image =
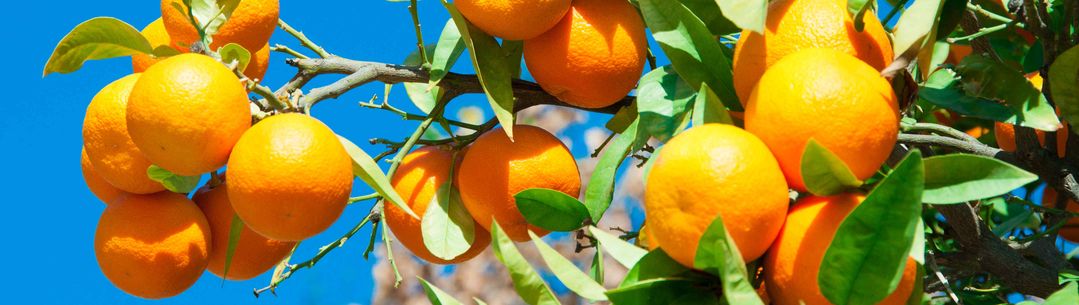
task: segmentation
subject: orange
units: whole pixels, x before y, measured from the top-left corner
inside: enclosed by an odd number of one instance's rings
[[[899,116],[897,98],[888,82],[873,68],[853,56],[830,49],[813,48],[795,53],[778,62],[766,72],[747,102],[745,121],[746,130],[757,135],[774,153],[791,187],[805,192],[805,186],[801,174],[801,159],[808,140],[812,138],[838,156],[860,180],[873,175],[893,150],[898,134]]]
[[[637,240],[637,245],[650,250],[654,250],[659,247],[654,238],[648,226],[643,224],[638,233]]]
[[[1072,217],[1067,222],[1058,232],[1058,235],[1062,238],[1069,241],[1079,243],[1079,217]],[[1056,190],[1051,187],[1047,186],[1044,191],[1042,199],[1043,206],[1054,207],[1058,196]],[[1079,203],[1073,200],[1069,199],[1066,205],[1066,210],[1075,213],[1079,213]]]
[[[279,0],[241,0],[231,15],[213,36],[213,40],[210,47],[215,50],[229,43],[236,43],[249,50],[257,50],[267,43],[277,25],[280,9]],[[161,12],[165,27],[174,43],[181,46],[189,46],[199,39],[198,33],[187,17],[187,8],[181,0],[161,0]],[[178,5],[182,11],[174,7]]]
[[[305,239],[325,230],[340,216],[347,203],[353,182],[352,161],[338,138],[331,129],[316,119],[302,114],[289,113],[272,116],[261,121],[244,134],[235,147],[228,161],[228,197],[239,216],[251,230],[272,239],[286,241],[296,241]]]
[[[102,89],[92,100],[87,108],[83,126],[83,137],[86,154],[96,173],[115,187],[130,193],[147,194],[166,190],[161,184],[150,179],[146,173],[151,163],[133,141],[133,137],[129,135],[126,113],[129,102],[128,96],[140,78],[140,74],[132,74],[111,83]]]
[[[268,69],[270,58],[270,47],[268,43],[253,53],[252,52],[250,61],[243,73],[247,78],[260,80],[264,77]]]
[[[788,188],[778,164],[766,146],[755,136],[737,127],[721,124],[706,124],[688,130],[671,139],[658,154],[645,184],[644,205],[650,235],[673,259],[692,269],[700,238],[716,217],[722,217],[726,228],[737,245],[744,261],[748,262],[756,259],[764,253],[781,229],[789,202]]]
[[[821,292],[818,285],[818,272],[825,253],[842,221],[865,197],[864,195],[843,194],[830,197],[808,197],[800,199],[791,209],[781,232],[764,260],[764,281],[771,299],[775,305],[796,305],[802,302],[807,305],[830,304]],[[913,289],[917,274],[916,262],[908,258],[901,280],[894,292],[878,304],[905,304]]]
[[[952,44],[949,49],[949,53],[945,61],[945,63],[954,65],[958,65],[965,57],[970,55],[974,51],[970,45],[964,45]]]
[[[416,215],[423,217],[429,205],[441,187],[451,181],[450,169],[454,162],[454,152],[442,147],[428,146],[416,150],[405,156],[391,180],[394,189],[406,200],[406,204]],[[480,254],[490,244],[490,233],[482,228],[479,224],[475,224],[475,238],[470,248],[464,253],[450,260],[441,259],[433,254],[426,248],[421,229],[421,220],[413,218],[395,204],[386,204],[384,218],[386,223],[402,244],[418,257],[429,262],[439,264],[452,264],[466,261]]]
[[[83,147],[80,160],[83,177],[89,189],[98,199],[107,204],[119,198],[127,193],[113,186],[98,175],[90,162],[86,153],[85,149]]]
[[[131,91],[127,112],[127,127],[133,141],[150,161],[163,168],[179,175],[192,176],[215,170],[226,163],[230,150],[242,134],[251,124],[250,108],[245,88],[234,74],[222,64],[207,56],[196,54],[181,54],[161,61],[147,69]]]
[[[236,213],[228,199],[227,183],[213,188],[204,187],[197,191],[193,200],[204,214],[208,222],[211,234],[211,244],[207,269],[212,273],[220,277],[225,274],[225,265],[232,223]],[[245,280],[253,278],[272,268],[289,254],[296,243],[272,240],[262,236],[251,230],[245,225],[240,233],[227,274],[227,280]]]
[[[620,0],[574,0],[571,9],[555,27],[539,36],[524,42],[524,57],[529,71],[539,85],[547,92],[567,103],[583,108],[602,108],[620,100],[635,87],[644,67],[647,44],[643,21],[635,8],[629,2]]]
[[[458,0],[453,2],[463,15],[474,25],[490,35],[502,38],[506,40],[524,40],[533,38],[542,34],[557,24],[570,8],[571,0]]]
[[[579,196],[581,183],[579,170],[571,153],[559,139],[545,130],[532,125],[515,125],[513,142],[501,128],[490,131],[476,139],[465,154],[456,178],[463,204],[479,224],[490,232],[494,219],[512,240],[520,242],[530,240],[529,230],[543,237],[548,231],[529,224],[517,208],[514,197],[518,192],[532,188],[544,188],[559,191],[575,198]]]
[[[736,45],[733,60],[734,85],[738,96],[744,106],[753,89],[767,69],[783,58],[800,50],[817,47],[830,48],[854,56],[867,63],[876,70],[880,71],[889,65],[893,58],[892,47],[886,32],[874,13],[867,13],[864,17],[865,26],[862,32],[857,32],[854,26],[852,17],[847,10],[847,1],[839,0],[786,0],[773,2],[769,5],[764,35],[747,30],[743,31]]]
[[[171,40],[165,29],[164,24],[161,18],[159,18],[142,29],[141,33],[150,43],[151,47],[156,48],[162,46],[167,46],[171,47]],[[157,58],[147,54],[143,54],[139,53],[132,56],[132,61],[133,71],[136,73],[140,73],[155,63],[161,60],[163,58]]]
[[[210,228],[201,211],[185,196],[169,192],[160,192],[149,195],[130,195],[108,205],[99,221],[94,242],[95,254],[102,272],[116,286],[125,292],[142,298],[157,299],[177,295],[195,283],[207,266],[210,243]]]
[[[994,122],[994,134],[998,147],[1003,150],[1009,152],[1014,152],[1017,148],[1015,134],[1015,125],[1001,122]],[[1057,156],[1062,158],[1066,155],[1067,139],[1069,131],[1068,124],[1064,124],[1056,133]],[[1038,72],[1027,74],[1026,77],[1036,89],[1041,90],[1043,85],[1043,79]],[[1035,130],[1036,135],[1041,145],[1045,146],[1045,132],[1040,130]],[[1058,108],[1057,114],[1060,113]]]

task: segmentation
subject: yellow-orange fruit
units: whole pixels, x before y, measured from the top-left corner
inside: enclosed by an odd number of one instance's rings
[[[766,251],[781,229],[789,202],[788,188],[778,164],[766,146],[755,136],[737,127],[721,124],[707,124],[692,128],[671,139],[659,153],[647,178],[644,200],[644,204],[650,237],[675,260],[692,269],[700,238],[716,217],[722,217],[727,230],[737,245],[745,262],[757,259]]]
[[[249,63],[243,73],[247,78],[261,80],[265,75],[268,69],[270,58],[270,47],[268,44],[253,52]]]
[[[231,280],[245,280],[253,278],[272,268],[287,256],[296,243],[272,240],[262,236],[251,230],[245,225],[241,231],[227,273],[225,277],[225,265],[233,218],[236,216],[228,197],[227,185],[220,185],[214,188],[204,187],[197,191],[193,199],[208,221],[211,234],[211,248],[207,269],[215,275]]]
[[[96,258],[103,273],[116,287],[131,295],[149,299],[157,299],[177,295],[195,283],[207,266],[210,243],[210,228],[203,214],[192,202],[182,195],[169,192],[161,192],[149,195],[129,195],[109,204],[99,220],[94,242]]]
[[[236,144],[228,163],[228,196],[237,214],[251,230],[272,239],[286,241],[299,241],[320,233],[331,225],[341,214],[347,203],[353,182],[352,161],[338,138],[330,128],[316,119],[302,114],[288,113],[272,116],[261,121],[245,133]]]
[[[529,71],[536,81],[545,91],[570,104],[586,108],[602,108],[620,100],[635,87],[644,66],[647,43],[642,19],[630,2],[618,0],[574,0],[571,9],[555,27],[541,35],[524,42],[524,57]]]
[[[571,0],[458,0],[453,2],[463,15],[474,25],[490,35],[502,38],[506,40],[524,40],[533,38],[549,30],[559,22],[569,9]]]
[[[1063,227],[1059,229],[1058,234],[1061,238],[1072,242],[1079,243],[1079,217],[1071,217]],[[1053,207],[1055,206],[1058,194],[1053,188],[1047,186],[1044,191],[1042,198],[1042,202],[1044,206]],[[1065,207],[1068,212],[1079,213],[1079,203],[1073,200],[1068,199]]]
[[[127,109],[127,127],[133,141],[146,158],[154,164],[179,175],[193,176],[214,170],[224,165],[234,144],[251,124],[251,112],[245,88],[231,71],[223,65],[207,56],[189,53],[170,57],[159,62],[146,70],[132,89]],[[91,149],[90,156],[95,156]]]
[[[162,46],[167,46],[172,47],[170,37],[165,29],[164,24],[161,18],[159,18],[142,29],[141,33],[150,43],[151,47],[156,48]],[[132,55],[132,61],[133,71],[136,73],[140,73],[155,63],[161,60],[163,58],[156,58],[148,54],[139,53],[139,54]]]
[[[818,305],[831,304],[822,294],[818,285],[818,272],[825,253],[843,219],[866,197],[864,195],[842,194],[831,197],[808,197],[800,199],[792,208],[780,234],[764,259],[764,279],[771,299],[775,305]],[[877,304],[905,304],[913,289],[917,274],[916,262],[908,258],[901,280],[894,292]]]
[[[763,35],[748,30],[743,31],[736,45],[733,60],[733,73],[736,92],[744,105],[753,89],[767,69],[786,56],[801,50],[811,48],[830,48],[856,57],[865,62],[879,72],[890,64],[893,58],[892,48],[887,33],[873,12],[864,15],[865,27],[861,33],[856,30],[851,16],[847,10],[847,2],[842,0],[784,0],[772,2],[769,6]]]
[[[104,87],[93,99],[87,108],[83,126],[83,137],[86,154],[96,173],[115,187],[130,193],[147,194],[166,190],[161,184],[150,179],[147,174],[147,170],[152,164],[135,144],[132,137],[129,133],[126,113],[129,102],[128,96],[140,78],[140,74],[131,74]]]
[[[746,130],[757,135],[774,153],[791,187],[801,191],[806,190],[801,173],[801,159],[806,145],[811,138],[838,156],[860,180],[873,175],[890,154],[897,140],[899,120],[897,98],[890,85],[875,69],[854,57],[831,49],[814,48],[800,51],[780,60],[765,73],[747,103],[745,118]]]
[[[439,264],[453,264],[466,261],[480,254],[490,243],[490,233],[482,228],[478,223],[474,225],[475,229],[473,244],[466,252],[450,260],[440,258],[431,253],[425,245],[421,227],[421,220],[440,188],[452,181],[450,174],[454,153],[444,147],[428,146],[416,150],[405,156],[396,172],[391,179],[391,183],[396,191],[406,201],[405,203],[420,219],[413,218],[395,204],[386,204],[384,218],[386,223],[400,242],[416,256],[428,262]]]
[[[546,188],[562,192],[572,197],[578,197],[580,192],[580,174],[573,156],[561,141],[545,130],[532,125],[515,125],[513,142],[501,128],[492,130],[481,136],[470,146],[462,161],[456,178],[463,204],[477,222],[489,232],[495,219],[509,237],[518,242],[530,240],[529,230],[542,237],[549,232],[528,223],[515,204],[514,195],[521,191],[532,188]]]
[[[229,43],[236,43],[249,50],[257,50],[267,43],[277,25],[280,9],[279,0],[241,0],[231,15],[213,36],[211,48],[215,50]],[[181,0],[161,0],[161,12],[164,25],[172,40],[176,44],[189,46],[199,39],[198,33],[187,17],[187,8]]]
[[[80,160],[83,177],[89,189],[98,199],[107,204],[119,198],[127,193],[115,187],[106,181],[97,174],[87,156],[85,149],[83,147],[81,154],[81,160]]]

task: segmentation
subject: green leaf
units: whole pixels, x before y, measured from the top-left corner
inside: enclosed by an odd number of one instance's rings
[[[902,277],[904,267],[911,249],[913,237],[921,220],[921,197],[924,179],[923,164],[920,152],[913,151],[897,165],[841,223],[823,258],[819,272],[818,283],[823,295],[834,304],[874,304],[882,300],[894,291]]]
[[[152,180],[160,183],[168,190],[172,192],[184,194],[189,193],[195,189],[201,177],[202,176],[180,176],[156,165],[151,165],[147,170],[148,177]]]
[[[514,106],[514,98],[512,88],[512,76],[511,65],[506,63],[502,48],[494,38],[469,23],[454,5],[445,0],[441,0],[453,19],[468,49],[478,77],[498,122],[511,140],[513,139],[513,128],[515,119]]]
[[[638,111],[636,101],[635,101],[628,106],[622,107],[605,125],[606,128],[616,133],[625,133],[626,128],[632,123],[636,121],[638,117]]]
[[[994,158],[968,154],[950,154],[925,158],[925,190],[922,201],[932,204],[953,204],[1002,195],[1022,186],[1038,180],[1038,176],[1007,163]]]
[[[732,111],[742,111],[742,107],[735,93],[733,84],[731,60],[724,52],[718,42],[701,21],[692,12],[679,2],[666,0],[639,0],[640,8],[645,20],[655,39],[668,57],[678,74],[685,79],[695,93],[703,82],[719,94],[722,102]]]
[[[237,62],[237,71],[245,71],[251,59],[251,53],[243,47],[235,43],[230,43],[218,49],[218,53],[220,54],[222,62],[226,63]]]
[[[511,78],[516,79],[521,78],[523,63],[524,41],[503,41],[501,46],[503,59],[508,66],[510,72]]]
[[[638,86],[636,103],[640,120],[638,131],[638,138],[654,137],[661,141],[667,141],[677,133],[682,122],[689,113],[696,91],[680,78],[670,66],[663,66],[646,74],[642,77]]]
[[[1020,125],[1046,131],[1055,131],[1062,126],[1053,108],[1038,89],[1033,86],[1020,72],[1004,64],[977,54],[973,54],[964,58],[962,62],[957,66],[957,71],[961,78],[962,87],[968,94],[989,99],[1003,100],[1017,116],[1017,121]]]
[[[693,125],[697,126],[710,123],[717,123],[733,125],[733,121],[717,95],[706,84],[702,84],[700,89],[695,98],[693,112]]]
[[[839,193],[847,189],[856,188],[862,185],[863,181],[859,180],[851,171],[841,159],[814,139],[809,139],[801,160],[801,169],[803,180],[809,192],[815,195],[822,196],[826,196]]]
[[[909,52],[913,53],[917,53],[922,49],[923,45],[931,45],[934,40],[935,33],[944,0],[915,0],[904,12],[899,18],[894,27],[893,38],[893,52],[897,58]]]
[[[43,77],[54,72],[69,73],[79,70],[87,60],[96,60],[127,56],[141,53],[148,54],[153,53],[153,48],[148,41],[137,29],[122,21],[111,17],[97,17],[79,24],[73,29],[58,43],[46,64],[42,75]]]
[[[1075,282],[1071,282],[1061,289],[1055,292],[1048,297],[1042,305],[1070,305],[1079,304],[1079,289]]]
[[[589,212],[582,203],[575,198],[559,191],[541,188],[531,188],[519,192],[514,195],[517,207],[528,223],[550,231],[565,232],[576,230],[584,226],[585,221],[590,219]]]
[[[925,84],[918,92],[920,98],[934,105],[955,111],[961,115],[1013,124],[1017,123],[1017,117],[1007,106],[990,100],[968,96],[959,88],[959,82],[955,73],[948,69],[939,69],[930,75]]]
[[[711,33],[717,36],[738,33],[742,30],[723,15],[716,0],[679,0],[683,4],[699,18],[704,23]]]
[[[1060,109],[1062,114],[1067,121],[1073,124],[1079,124],[1079,84],[1079,51],[1079,46],[1075,46],[1059,55],[1052,64],[1049,69],[1049,81],[1053,99],[1056,104]],[[1073,128],[1072,133],[1079,134],[1079,129]]]
[[[647,252],[647,251],[625,241],[594,226],[588,226],[589,230],[599,243],[599,247],[606,251],[609,255],[626,268],[632,268]]]
[[[421,277],[417,276],[428,298],[432,305],[464,305],[462,303],[444,291],[440,289],[426,280]]]
[[[436,86],[432,86],[428,83],[404,83],[407,95],[416,107],[426,114],[430,114],[438,100],[440,100],[444,94],[443,88]],[[420,57],[418,50],[414,50],[404,59],[404,65],[414,67],[420,67],[424,62]],[[429,45],[425,46],[428,57],[434,56],[438,45]],[[429,57],[429,61],[433,60]]]
[[[562,256],[559,252],[552,248],[532,232],[528,232],[537,248],[541,257],[552,273],[569,289],[575,293],[587,299],[591,302],[606,301],[605,288],[596,282],[583,272],[571,261]]]
[[[597,250],[594,253],[593,259],[590,266],[589,272],[589,276],[598,283],[604,283],[605,275],[604,260],[604,256],[602,252]]]
[[[466,48],[465,42],[461,39],[461,34],[452,17],[446,22],[439,39],[433,52],[428,52],[431,54],[430,87],[435,87],[450,70],[465,50]]]
[[[433,255],[444,260],[451,260],[467,252],[472,246],[475,241],[475,222],[461,202],[458,191],[453,187],[452,183],[447,182],[438,189],[428,205],[421,222],[421,228],[424,244]]]
[[[201,32],[208,36],[216,34],[220,27],[228,20],[235,9],[239,6],[240,0],[188,0],[191,2],[188,5],[191,11],[192,16],[200,24],[196,24],[196,27],[203,30]]]
[[[661,249],[657,249],[648,252],[642,257],[630,269],[618,287],[624,287],[629,286],[641,281],[660,278],[680,278],[689,279],[693,277],[693,271],[674,260]]]
[[[752,279],[748,274],[737,246],[725,228],[722,217],[717,216],[708,227],[700,239],[694,261],[694,268],[719,276],[721,280],[724,297],[728,304],[734,304],[765,305],[757,294],[752,284]]]
[[[222,276],[222,282],[226,279],[231,266],[232,260],[234,256],[237,246],[245,225],[238,215],[234,215],[231,221],[225,260],[223,273]]]
[[[763,34],[767,12],[768,0],[715,0],[724,15],[740,28]]]
[[[353,173],[381,195],[384,200],[388,200],[392,203],[400,208],[415,219],[420,219],[404,202],[403,198],[397,193],[390,183],[389,179],[373,159],[365,152],[346,138],[338,136],[339,139],[349,155],[353,162]]]
[[[597,222],[601,219],[605,212],[609,207],[613,198],[614,184],[618,173],[618,169],[628,156],[631,148],[637,140],[637,132],[639,120],[635,119],[625,130],[622,134],[618,135],[610,141],[602,152],[586,187],[584,198],[584,206],[588,210],[590,218]]]
[[[606,293],[612,304],[625,305],[654,305],[667,304],[671,305],[682,304],[720,305],[719,301],[715,294],[692,286],[700,283],[680,278],[655,278],[636,282],[630,285],[610,290]]]
[[[497,220],[493,220],[493,224],[491,228],[492,239],[492,243],[495,255],[507,268],[517,293],[527,304],[534,305],[559,305],[557,298],[540,276],[532,267],[515,246],[513,241],[504,233]]]
[[[165,45],[161,45],[154,48],[152,52],[152,55],[157,58],[162,58],[174,56],[182,54],[182,53],[171,46]]]

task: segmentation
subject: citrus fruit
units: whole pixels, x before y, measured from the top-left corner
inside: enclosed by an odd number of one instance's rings
[[[843,194],[830,197],[808,197],[800,199],[791,209],[781,232],[764,260],[764,280],[774,305],[796,305],[803,302],[807,305],[830,304],[821,292],[818,284],[818,272],[825,253],[842,221],[865,197],[861,195],[849,194]],[[917,272],[916,262],[908,258],[901,280],[894,292],[878,304],[904,304],[910,295],[916,280]]]
[[[132,89],[127,109],[127,127],[134,143],[152,163],[179,175],[192,176],[215,170],[226,163],[230,151],[243,132],[251,126],[250,108],[245,88],[234,74],[223,65],[207,56],[196,54],[182,54],[164,59],[146,70]]]
[[[423,217],[428,207],[440,189],[452,180],[450,176],[450,170],[454,163],[454,153],[444,147],[428,146],[416,150],[405,156],[396,172],[391,179],[391,183],[396,191],[405,200],[405,204],[418,216]],[[386,223],[402,244],[418,257],[428,262],[440,264],[453,264],[469,260],[482,252],[490,244],[490,233],[484,230],[479,224],[475,224],[474,240],[470,248],[464,253],[450,260],[440,258],[431,253],[425,245],[421,227],[421,219],[416,219],[409,215],[395,204],[386,204],[384,218]]]
[[[247,78],[261,80],[265,75],[268,69],[270,58],[270,46],[267,44],[251,54],[251,59],[243,73]]]
[[[638,233],[636,241],[638,246],[640,246],[649,250],[654,250],[659,247],[654,238],[648,226],[643,224]]]
[[[213,188],[205,186],[198,190],[192,199],[205,216],[208,222],[211,234],[211,244],[207,269],[213,274],[231,280],[244,280],[253,278],[272,268],[287,256],[296,243],[272,240],[257,234],[244,225],[240,232],[226,275],[225,265],[232,226],[232,222],[235,217],[235,212],[228,198],[227,183]]]
[[[1071,217],[1064,226],[1059,229],[1058,233],[1061,238],[1073,242],[1079,243],[1079,217]],[[1043,194],[1042,201],[1044,206],[1054,207],[1057,199],[1058,193],[1051,187],[1046,187]],[[1073,200],[1069,199],[1066,204],[1066,210],[1075,213],[1079,213],[1079,203]]]
[[[786,56],[803,49],[819,47],[833,49],[854,56],[867,63],[876,70],[880,71],[889,65],[893,58],[892,47],[886,32],[874,13],[870,12],[864,15],[865,27],[860,33],[855,29],[851,15],[847,12],[847,2],[840,0],[792,0],[772,2],[769,6],[763,35],[746,29],[741,35],[736,45],[733,60],[733,73],[735,90],[740,100],[745,104],[751,92],[767,69]]]
[[[766,72],[748,100],[745,117],[746,130],[757,135],[774,153],[791,187],[804,192],[805,186],[801,174],[801,159],[806,145],[810,139],[814,139],[841,159],[859,179],[866,179],[873,175],[893,150],[898,134],[899,116],[897,98],[888,82],[873,68],[853,56],[830,49],[814,48],[797,52],[779,61]]]
[[[83,148],[81,152],[81,160],[80,160],[83,177],[89,189],[98,199],[107,204],[119,198],[127,193],[115,187],[106,181],[97,174],[86,153],[85,148]]]
[[[185,196],[169,192],[160,192],[149,195],[129,195],[108,205],[98,223],[94,243],[96,258],[103,273],[115,286],[129,294],[148,299],[157,299],[177,295],[195,283],[207,266],[210,243],[210,228],[201,211]]]
[[[675,260],[688,267],[693,267],[699,240],[716,217],[722,217],[726,228],[746,262],[754,260],[764,253],[780,230],[789,204],[788,188],[778,164],[766,146],[755,136],[737,127],[721,124],[707,124],[692,128],[672,138],[658,154],[645,184],[644,203],[650,236]]]
[[[210,46],[213,51],[229,43],[236,43],[248,50],[257,50],[267,43],[277,25],[280,9],[279,0],[240,0],[239,4],[228,18],[212,36],[213,40]],[[164,26],[172,39],[173,43],[182,46],[189,46],[199,39],[198,32],[188,19],[187,8],[181,0],[161,0],[161,12]]]
[[[129,94],[140,78],[140,74],[131,74],[109,84],[96,94],[87,108],[83,126],[83,137],[86,154],[96,173],[115,187],[130,193],[147,194],[166,190],[161,184],[150,179],[146,173],[151,164],[134,142],[128,130],[129,123],[126,117]]]
[[[151,47],[156,48],[162,46],[167,46],[172,47],[170,37],[165,29],[164,24],[161,18],[159,18],[142,29],[141,33],[150,43]],[[140,73],[153,64],[161,60],[161,58],[157,58],[147,54],[137,53],[139,54],[132,55],[132,61],[133,71],[136,73]]]
[[[331,225],[341,214],[347,203],[353,182],[352,161],[338,138],[331,129],[316,119],[302,114],[288,113],[272,116],[263,120],[246,132],[236,145],[228,161],[228,196],[237,214],[251,230],[272,239],[286,241],[298,241],[320,233]]]
[[[458,0],[453,2],[463,15],[474,25],[490,35],[502,38],[506,40],[524,40],[533,38],[545,32],[557,24],[570,8],[571,0]]]
[[[1014,152],[1017,148],[1016,142],[1015,127],[1012,123],[995,122],[993,130],[995,139],[999,148],[1008,152]],[[1066,143],[1069,131],[1069,125],[1065,123],[1056,133],[1057,156],[1063,158],[1066,154]],[[1040,91],[1042,89],[1044,80],[1038,72],[1025,75],[1031,84]],[[1045,144],[1045,132],[1040,130],[1034,130],[1039,142],[1043,147]],[[1059,108],[1056,114],[1060,114]]]
[[[536,81],[545,91],[567,103],[583,108],[602,108],[620,100],[635,87],[644,67],[647,43],[642,19],[630,2],[615,0],[576,0],[569,11],[557,25],[547,32],[524,42],[524,57],[529,71]]]
[[[483,228],[490,232],[494,219],[511,239],[518,242],[530,240],[529,230],[540,236],[546,235],[548,231],[529,224],[517,208],[514,195],[521,191],[532,188],[544,188],[559,191],[575,198],[579,196],[581,183],[579,171],[574,158],[567,148],[557,137],[538,127],[529,125],[514,125],[514,140],[510,140],[501,128],[489,131],[474,141],[465,154],[456,178],[462,201],[468,211]]]

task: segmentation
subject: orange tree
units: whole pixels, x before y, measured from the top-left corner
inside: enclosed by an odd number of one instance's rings
[[[1061,239],[1073,238],[1079,209],[1079,138],[1068,135],[1068,123],[1079,118],[1079,2],[1064,0],[893,0],[879,20],[876,0],[651,0],[439,1],[450,15],[437,42],[423,41],[416,0],[409,1],[418,49],[402,64],[360,61],[333,55],[277,17],[281,7],[275,0],[162,0],[163,29],[140,31],[120,20],[103,16],[81,23],[59,42],[43,73],[73,73],[86,61],[133,55],[141,76],[123,78],[94,98],[110,108],[87,113],[82,166],[87,182],[107,205],[94,242],[102,272],[119,288],[138,297],[159,298],[182,293],[206,267],[224,279],[245,278],[274,269],[270,284],[254,293],[272,292],[300,270],[310,268],[365,227],[389,223],[407,248],[433,264],[466,261],[490,245],[527,304],[558,304],[558,298],[517,248],[535,245],[547,270],[571,291],[589,301],[622,304],[965,304],[996,304],[1018,295],[1054,304],[1079,304],[1077,253]],[[373,157],[308,114],[313,106],[371,82],[402,84],[421,113],[411,113],[384,102],[361,104],[420,124],[404,140],[372,139],[387,148]],[[611,135],[594,154],[599,163],[585,185],[567,148],[544,129],[515,123],[516,112],[538,105],[553,105],[609,114]],[[645,169],[646,242],[643,228],[617,235],[595,226],[610,206],[617,169],[632,157]],[[284,250],[332,225],[345,205],[372,200],[371,213],[343,236],[299,263]],[[269,49],[291,55],[296,76],[275,90],[260,81],[263,54],[274,22],[313,56],[279,44]],[[456,121],[443,115],[448,103],[465,94],[485,94],[495,116],[482,125]],[[575,232],[577,251],[594,251],[594,263],[584,272],[540,238],[550,231]],[[630,271],[614,287],[605,286],[604,259],[613,259]],[[462,304],[446,292],[419,278],[433,304]],[[476,75],[450,71],[466,50]],[[355,176],[376,192],[348,199]],[[381,237],[393,262],[388,230],[373,230],[367,253]],[[190,194],[206,172],[212,177],[193,202],[172,193]],[[1007,126],[1008,135],[986,136],[989,125]],[[338,77],[323,87],[307,88],[313,78]],[[1049,200],[1031,202],[1042,184]],[[160,213],[164,202],[185,213]],[[537,82],[520,79],[525,65]],[[655,54],[662,52],[670,63],[658,66]],[[450,137],[424,137],[439,128]]]

